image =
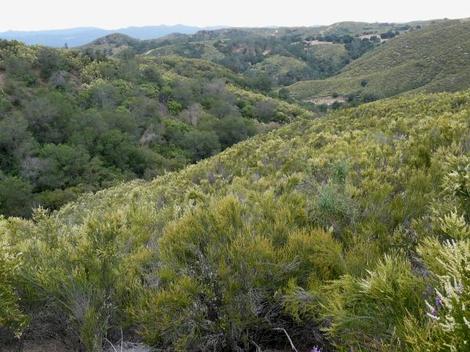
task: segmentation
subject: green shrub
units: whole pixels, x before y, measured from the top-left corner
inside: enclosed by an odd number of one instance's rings
[[[69,328],[69,333],[75,336],[86,351],[94,352],[102,351],[103,341],[110,329],[124,326],[124,321],[116,311],[125,309],[127,293],[134,283],[132,275],[125,276],[125,270],[130,270],[132,266],[122,267],[124,250],[120,244],[128,229],[119,213],[88,221],[72,233],[59,235],[61,229],[52,223],[42,228],[43,233],[38,233],[37,241],[31,243],[25,249],[29,256],[39,251],[40,255],[21,270],[27,285],[32,285],[37,291],[36,304],[48,301],[48,309],[53,313],[48,319],[57,322],[64,319]],[[40,220],[44,215],[38,212],[35,219]],[[51,232],[56,234],[57,238],[51,238]]]
[[[427,322],[419,324],[413,319],[408,320],[408,329],[407,338],[411,346],[419,346],[419,351],[463,351],[467,349],[470,343],[470,315],[467,308],[470,303],[470,295],[469,291],[470,281],[470,243],[468,238],[457,242],[448,241],[442,244],[434,239],[428,239],[421,245],[418,251],[423,257],[427,266],[432,270],[434,285],[433,293],[427,302]]]
[[[0,174],[0,214],[4,214],[8,216],[29,216],[32,212],[31,208],[32,204],[32,188],[30,184],[17,177],[2,177]]]
[[[196,209],[168,227],[160,242],[160,268],[159,272],[160,286],[155,292],[147,292],[142,301],[143,307],[135,312],[136,318],[140,323],[141,332],[150,344],[170,346],[179,350],[198,349],[222,349],[249,348],[251,342],[249,336],[261,335],[282,323],[275,310],[282,300],[277,294],[293,280],[299,285],[305,286],[340,277],[344,270],[340,244],[335,241],[330,234],[321,230],[303,231],[291,231],[286,234],[286,242],[277,244],[275,227],[264,214],[269,209],[248,209],[232,197],[227,197],[206,208]],[[284,204],[277,207],[273,210],[278,212]],[[256,224],[252,223],[254,218],[258,219]],[[258,222],[265,222],[262,227]]]
[[[332,337],[338,346],[349,346],[367,350],[399,349],[403,347],[407,330],[404,325],[404,320],[408,315],[425,317],[424,293],[426,289],[424,279],[414,275],[409,262],[398,256],[387,256],[363,279],[357,278],[347,275],[339,280],[333,282],[327,295],[328,301],[325,305],[324,314],[331,319],[331,325],[327,329],[328,334]]]
[[[21,264],[21,257],[11,254],[9,248],[3,244],[2,233],[2,220],[0,217],[0,328],[5,328],[11,331],[16,337],[20,337],[27,325],[28,321],[27,317],[21,310],[19,297],[15,289],[17,282],[18,269]]]
[[[336,233],[340,232],[343,227],[355,221],[356,213],[355,205],[352,199],[345,191],[343,185],[338,185],[330,182],[329,184],[319,187],[318,193],[315,199],[312,200],[313,204],[312,206],[311,217],[315,223],[326,228],[332,228]],[[341,178],[344,176],[336,175],[334,177]]]
[[[23,259],[6,289],[22,298],[15,305],[32,318],[29,332],[44,326],[83,350],[95,351],[101,349],[104,338],[113,339],[122,327],[124,336],[138,336],[159,350],[254,350],[258,344],[262,350],[287,348],[286,336],[275,329],[285,328],[300,351],[322,346],[323,350],[406,351],[417,347],[465,350],[467,313],[460,304],[468,305],[468,199],[465,190],[469,127],[467,123],[470,95],[464,93],[402,97],[336,112],[324,118],[298,122],[249,139],[208,160],[204,160],[181,171],[164,174],[149,182],[137,180],[84,196],[51,214],[38,210],[32,220],[13,218],[3,221],[1,231],[9,257]],[[162,138],[181,143],[188,132],[198,129],[173,117],[164,118]],[[115,126],[125,129],[127,125],[120,114]],[[432,311],[437,296],[441,301],[439,310]],[[98,162],[89,172],[100,170]]]

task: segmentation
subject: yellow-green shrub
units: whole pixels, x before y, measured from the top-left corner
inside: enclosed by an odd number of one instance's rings
[[[414,275],[410,264],[407,260],[399,256],[387,256],[363,279],[357,278],[347,275],[332,283],[327,294],[327,302],[324,306],[324,313],[331,321],[331,325],[327,328],[327,332],[339,348],[343,349],[348,346],[371,351],[393,350],[402,348],[406,331],[403,322],[408,315],[425,317],[424,293],[426,288],[424,278]]]
[[[15,289],[18,271],[18,267],[21,263],[21,258],[17,255],[11,255],[9,248],[2,243],[2,239],[0,236],[0,328],[5,328],[11,331],[18,337],[21,335],[27,324],[27,318],[21,310],[19,302],[19,298]],[[1,222],[0,224],[0,231],[1,229]]]
[[[344,270],[340,244],[333,239],[331,234],[322,230],[295,230],[295,219],[284,219],[289,226],[279,227],[270,215],[289,213],[289,201],[279,199],[277,204],[270,203],[271,196],[260,197],[256,207],[249,206],[231,195],[215,202],[208,207],[199,207],[168,226],[159,243],[160,262],[158,287],[143,294],[142,308],[133,311],[145,338],[152,344],[171,346],[180,350],[195,349],[219,349],[250,348],[251,339],[282,323],[278,310],[282,303],[282,295],[277,295],[294,279],[298,285],[306,286],[311,282],[321,282],[339,277]]]

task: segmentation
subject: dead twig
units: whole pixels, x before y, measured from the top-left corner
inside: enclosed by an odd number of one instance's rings
[[[260,347],[255,341],[251,340],[251,342],[256,348],[256,352],[262,352],[261,348]]]
[[[111,341],[106,338],[104,338],[106,342],[108,342],[111,346],[114,351],[114,352],[118,352]]]
[[[287,337],[291,346],[292,350],[296,352],[298,352],[298,351],[293,343],[293,342],[288,333],[284,328],[274,328],[274,330],[279,331],[283,331]]]
[[[120,352],[123,352],[123,341],[124,343],[123,330],[121,326],[120,331],[121,335],[120,348]]]

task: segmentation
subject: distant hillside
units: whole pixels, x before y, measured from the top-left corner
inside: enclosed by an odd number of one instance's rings
[[[342,99],[356,97],[367,101],[395,95],[410,91],[456,91],[470,87],[470,21],[461,20],[445,21],[433,24],[423,29],[403,34],[391,40],[353,62],[347,66],[337,75],[324,80],[318,80],[298,82],[288,88],[293,97],[298,99],[315,101],[320,98],[329,96],[334,100],[335,95]]]
[[[161,37],[157,39],[131,42],[128,37],[117,40],[109,36],[83,46],[84,50],[98,50],[107,56],[116,54],[125,49],[131,49],[135,52],[146,55],[160,57],[172,55],[208,60],[222,65],[235,72],[243,74],[257,88],[268,91],[273,87],[287,86],[299,81],[326,78],[337,73],[346,65],[376,47],[382,42],[402,33],[419,29],[429,24],[429,22],[411,23],[407,24],[377,23],[342,22],[327,26],[305,27],[255,28],[229,28],[217,30],[203,30],[191,35],[180,34]]]
[[[112,30],[108,30],[97,28],[78,28],[59,30],[33,31],[9,31],[0,33],[0,39],[13,40],[17,40],[29,45],[43,45],[53,47],[62,47],[66,44],[70,47],[74,47],[84,45],[109,34],[115,33],[119,33],[134,37],[134,38],[143,40],[157,38],[173,33],[177,33],[192,34],[204,28],[180,25],[167,26],[163,25],[161,26],[129,27]]]

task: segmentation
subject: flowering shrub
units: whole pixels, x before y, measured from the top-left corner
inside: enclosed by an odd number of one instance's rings
[[[165,174],[150,182],[136,181],[84,196],[51,214],[38,210],[31,221],[11,218],[1,221],[0,237],[3,244],[0,261],[1,323],[19,333],[26,321],[21,313],[30,316],[30,331],[46,326],[78,348],[93,352],[102,350],[105,339],[116,340],[122,328],[124,336],[137,335],[158,349],[179,351],[277,349],[289,348],[285,330],[299,351],[361,350],[366,351],[465,351],[468,344],[469,213],[466,189],[470,99],[469,92],[463,93],[402,97],[341,111],[316,120],[298,122],[258,136],[179,172]]]

